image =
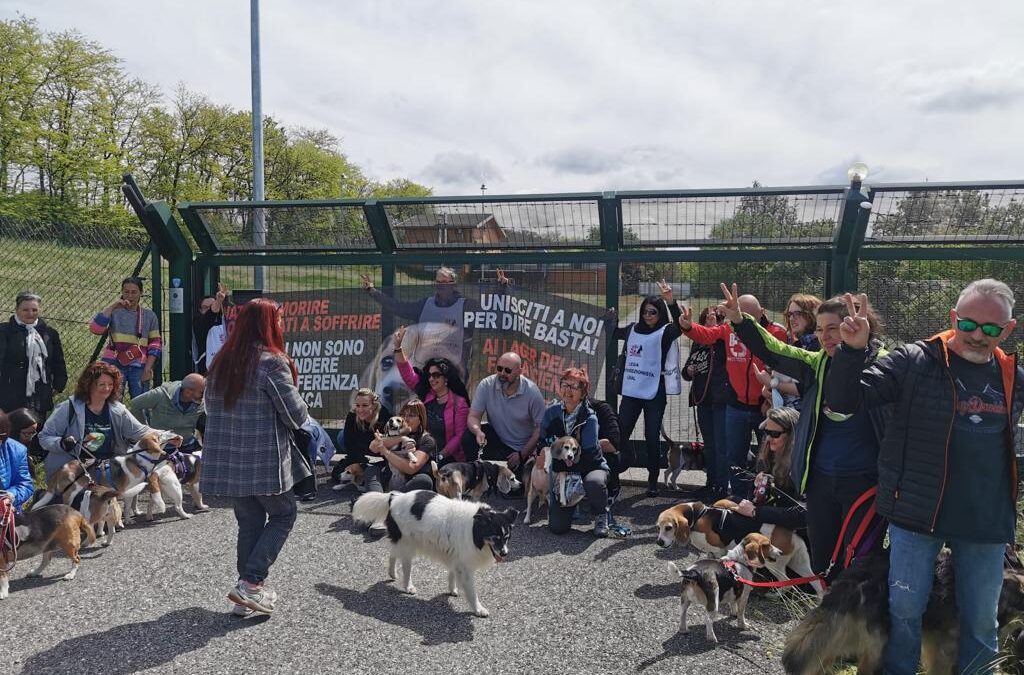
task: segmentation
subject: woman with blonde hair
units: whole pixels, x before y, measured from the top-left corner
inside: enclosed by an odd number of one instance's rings
[[[343,429],[338,435],[337,440],[338,447],[345,453],[345,458],[332,468],[332,479],[337,482],[344,471],[350,464],[368,464],[367,454],[376,432],[384,433],[386,424],[392,413],[382,403],[379,396],[371,389],[363,387],[355,393],[353,408],[346,417]]]

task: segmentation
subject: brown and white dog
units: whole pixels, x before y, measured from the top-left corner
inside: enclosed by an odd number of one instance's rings
[[[526,509],[523,522],[530,523],[533,512],[532,508],[535,501],[537,502],[537,511],[542,507],[547,507],[550,488],[550,462],[546,448],[541,448],[539,452],[527,462],[524,468],[524,476],[527,480],[526,487]]]
[[[787,639],[781,660],[786,672],[795,675],[810,675],[829,671],[830,667],[840,660],[855,661],[861,674],[877,674],[882,672],[882,658],[888,638],[888,588],[889,558],[887,550],[858,559],[839,574],[820,604],[808,612]],[[959,624],[956,607],[952,559],[945,550],[936,561],[934,583],[922,621],[922,660],[924,671],[932,675],[951,675],[956,671]],[[1006,565],[1003,572],[1003,583],[997,610],[1001,656],[1001,673],[1018,675],[1024,674],[1024,642],[1021,637],[1024,624],[1024,572]]]
[[[6,598],[9,593],[9,578],[5,569],[14,559],[15,552],[19,560],[42,554],[43,557],[36,569],[27,576],[32,577],[40,577],[50,561],[55,551],[62,550],[72,562],[72,570],[62,577],[66,580],[73,580],[76,576],[80,563],[79,550],[81,542],[81,533],[85,532],[89,545],[95,542],[95,533],[82,514],[68,506],[61,504],[55,504],[35,509],[24,515],[18,515],[15,520],[18,543],[16,549],[8,552],[7,548],[2,548],[4,554],[0,563],[0,599]]]
[[[522,487],[521,483],[507,466],[481,460],[470,462],[462,462],[450,463],[434,470],[437,493],[453,499],[467,499],[478,502],[486,494],[496,489],[503,494],[507,494]]]
[[[346,467],[339,475],[337,485],[333,486],[333,491],[340,491],[351,485],[355,487],[358,492],[365,492],[365,485],[367,465],[353,462]]]
[[[554,471],[553,462],[559,461],[570,467],[579,463],[582,455],[582,450],[577,440],[572,436],[567,435],[559,438],[553,442],[547,455],[547,468],[555,487],[555,498],[562,507],[572,507],[581,501],[584,496],[582,489],[575,495],[567,494],[567,484],[569,480],[570,471]]]
[[[72,460],[49,477],[47,484],[47,491],[40,499],[37,506],[58,502],[69,503],[78,492],[87,488],[94,483],[112,488],[125,499],[126,523],[132,523],[134,515],[140,515],[136,503],[137,495],[149,486],[150,477],[155,475],[159,481],[160,493],[169,499],[180,517],[186,519],[192,516],[183,510],[181,485],[171,467],[166,464],[166,454],[163,450],[163,444],[177,437],[173,432],[153,432],[143,437],[126,455],[112,457],[104,468],[92,467],[92,476],[79,460]],[[159,511],[164,501],[151,497],[148,516],[151,520],[155,512]]]
[[[399,437],[401,441],[392,451],[396,454],[405,458],[411,463],[415,463],[415,443],[405,435],[412,431],[405,423],[403,418],[399,416],[392,416],[385,424],[385,436],[390,438]],[[400,491],[406,482],[406,476],[400,472],[392,469],[390,472],[391,476],[388,485],[388,491]],[[411,445],[411,449],[406,449]]]
[[[83,490],[77,491],[68,504],[80,513],[99,536],[106,534],[102,546],[107,547],[112,543],[116,525],[121,521],[121,513],[117,498],[117,492],[111,488],[94,484]]]
[[[753,578],[753,570],[763,567],[769,562],[774,562],[782,553],[763,536],[754,532],[733,548],[722,559],[703,559],[681,571],[674,563],[668,563],[669,569],[683,579],[681,594],[681,614],[680,631],[685,634],[689,632],[687,621],[687,613],[691,604],[696,603],[705,607],[707,613],[705,621],[706,637],[711,642],[718,642],[713,626],[714,619],[723,605],[731,607],[737,619],[737,625],[741,630],[746,629],[745,610],[752,587],[739,581],[736,577],[749,581]]]
[[[789,579],[786,568],[790,568],[801,577],[813,576],[807,544],[791,530],[772,524],[757,525],[753,520],[732,511],[729,505],[736,506],[727,500],[721,500],[712,507],[707,507],[701,502],[683,502],[663,511],[657,519],[658,536],[657,541],[658,546],[664,548],[677,543],[683,545],[690,544],[700,551],[716,556],[723,556],[751,532],[758,532],[768,538],[771,544],[782,552],[778,559],[766,563],[765,568],[778,580]],[[810,583],[820,598],[824,593],[824,588],[818,580]]]

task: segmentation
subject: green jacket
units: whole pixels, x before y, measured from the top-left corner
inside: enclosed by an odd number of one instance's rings
[[[197,421],[200,414],[206,412],[203,400],[193,407],[189,413],[183,413],[176,404],[181,382],[169,382],[133,398],[129,404],[130,411],[137,419],[155,429],[173,431],[187,441],[193,438]]]
[[[819,426],[819,419],[823,404],[822,385],[831,360],[825,350],[810,351],[782,342],[769,333],[751,317],[745,314],[742,324],[733,324],[733,330],[748,349],[772,369],[798,380],[798,389],[801,395],[801,412],[793,438],[791,469],[791,477],[800,494],[805,494],[812,463],[812,452]],[[880,446],[890,410],[888,406],[884,408],[873,408],[870,413],[876,439]],[[873,346],[871,361],[884,354],[885,350]]]

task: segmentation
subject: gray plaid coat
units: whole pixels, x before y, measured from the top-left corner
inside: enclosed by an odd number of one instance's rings
[[[290,451],[291,435],[289,430],[299,428],[308,416],[308,409],[294,384],[291,371],[283,357],[264,351],[249,382],[231,409],[225,409],[223,397],[217,393],[217,382],[211,377],[205,392],[205,403],[208,418],[204,440],[200,486],[203,493],[235,497],[281,494],[293,487]]]

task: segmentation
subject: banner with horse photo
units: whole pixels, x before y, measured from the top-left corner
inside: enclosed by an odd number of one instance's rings
[[[412,394],[400,375],[394,356],[394,331],[404,325],[403,354],[414,367],[421,369],[429,358],[446,357],[457,367],[471,395],[479,381],[494,372],[496,362],[503,353],[516,352],[523,360],[523,373],[539,386],[548,400],[558,395],[559,376],[567,368],[576,367],[588,372],[594,392],[600,392],[605,358],[604,307],[545,292],[466,284],[430,293],[431,287],[405,286],[367,292],[361,289],[268,292],[263,295],[282,305],[286,348],[299,370],[299,387],[312,415],[327,427],[340,427],[353,404],[356,391],[364,386],[376,391],[387,408],[395,412]],[[229,308],[225,315],[229,327],[236,308]]]

